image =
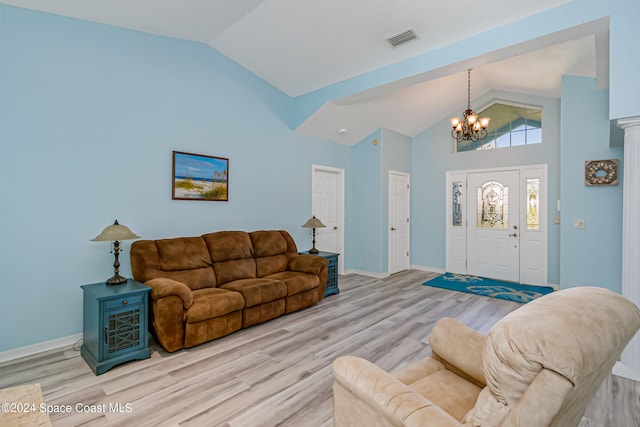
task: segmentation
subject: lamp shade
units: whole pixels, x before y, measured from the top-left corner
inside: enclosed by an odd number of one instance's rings
[[[322,228],[327,227],[321,221],[314,216],[308,220],[307,221],[302,227],[307,228]]]
[[[107,227],[97,236],[90,241],[118,241],[136,239],[141,237],[132,232],[128,227],[119,224],[117,220],[115,220],[114,224]]]

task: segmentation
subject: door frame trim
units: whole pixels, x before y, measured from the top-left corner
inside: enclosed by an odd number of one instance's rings
[[[344,169],[327,166],[312,164],[312,176],[311,191],[312,211],[315,216],[315,199],[313,195],[316,182],[316,172],[327,172],[337,174],[337,182],[338,186],[337,190],[338,196],[338,215],[337,219],[339,224],[339,228],[337,237],[338,249],[340,256],[338,264],[338,274],[343,276],[346,256],[344,252],[345,230],[345,171]]]

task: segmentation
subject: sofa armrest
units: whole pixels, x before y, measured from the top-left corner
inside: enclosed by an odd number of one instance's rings
[[[193,303],[193,297],[191,289],[188,286],[181,282],[166,278],[157,278],[146,281],[144,285],[151,287],[150,296],[152,300],[156,300],[170,296],[178,296],[182,301],[184,309],[188,309]]]
[[[324,258],[319,256],[310,255],[302,254],[304,255],[293,256],[289,261],[288,270],[293,271],[302,272],[311,274],[320,275],[322,268],[328,266],[328,260]]]
[[[483,369],[483,363],[482,354],[486,336],[452,318],[442,318],[435,325],[430,336],[429,341],[433,358],[441,362],[450,370],[481,387],[487,386]]]
[[[349,426],[393,425],[416,426],[461,427],[460,423],[435,404],[388,373],[364,359],[353,356],[342,356],[335,360],[332,365],[334,378],[333,391],[334,419],[333,423],[334,427]]]

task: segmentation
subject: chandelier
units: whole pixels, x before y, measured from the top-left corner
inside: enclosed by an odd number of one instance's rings
[[[452,128],[452,136],[457,142],[468,141],[477,141],[486,137],[487,133],[486,129],[489,124],[490,118],[478,118],[478,115],[472,111],[470,104],[470,77],[471,69],[468,69],[468,103],[467,108],[464,112],[462,118],[458,117],[450,119]]]

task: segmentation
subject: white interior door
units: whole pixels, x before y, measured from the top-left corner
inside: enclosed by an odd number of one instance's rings
[[[313,165],[313,194],[312,207],[313,213],[326,227],[316,229],[316,248],[323,251],[341,254],[339,265],[339,273],[342,274],[344,259],[343,251],[344,231],[344,215],[343,211],[344,201],[344,170],[334,168],[318,166]]]
[[[469,216],[467,226],[467,274],[515,282],[520,282],[520,233],[519,186],[520,182],[519,171],[504,171],[470,173],[467,177],[467,211]]]
[[[406,270],[408,269],[410,264],[409,251],[410,202],[409,198],[410,190],[410,178],[408,174],[390,171],[389,176],[389,272],[391,274]]]

